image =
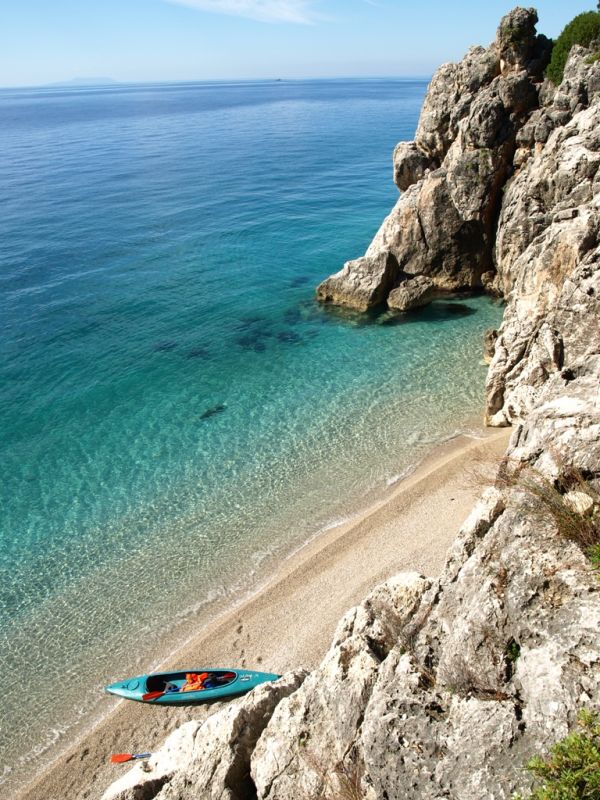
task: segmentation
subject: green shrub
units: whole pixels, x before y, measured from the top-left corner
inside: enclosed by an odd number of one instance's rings
[[[519,658],[521,649],[519,644],[512,638],[508,643],[505,650],[505,656],[511,663],[515,664]]]
[[[588,548],[586,551],[586,555],[587,555],[592,565],[592,568],[600,572],[600,543],[596,543]]]
[[[600,796],[600,717],[584,709],[579,716],[580,732],[573,732],[552,747],[547,757],[535,757],[528,762],[527,769],[533,774],[540,785],[533,789],[527,796],[527,800],[598,800]],[[515,795],[513,800],[526,800],[524,795]]]
[[[556,86],[562,82],[565,65],[570,51],[573,45],[577,44],[588,47],[592,41],[600,36],[600,13],[590,11],[578,15],[565,27],[556,41],[553,48],[551,60],[546,70],[546,75]]]

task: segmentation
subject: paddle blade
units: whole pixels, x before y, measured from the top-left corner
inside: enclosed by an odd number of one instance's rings
[[[165,693],[161,691],[155,691],[153,692],[149,692],[142,695],[142,700],[145,702],[155,699],[163,695]]]
[[[145,759],[150,757],[151,753],[130,754],[126,753],[119,754],[113,754],[111,757],[111,763],[124,763],[132,760],[141,759]]]

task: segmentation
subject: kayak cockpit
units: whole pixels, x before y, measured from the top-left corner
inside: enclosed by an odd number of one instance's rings
[[[198,673],[176,672],[149,675],[146,680],[146,692],[151,693],[157,692],[170,693],[189,691],[199,691],[223,688],[233,683],[237,677],[237,673],[230,670],[209,670]]]

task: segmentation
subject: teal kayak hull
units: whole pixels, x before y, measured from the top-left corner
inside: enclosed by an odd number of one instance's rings
[[[214,702],[242,695],[263,683],[277,680],[281,675],[246,670],[205,668],[197,668],[184,671],[156,673],[128,678],[105,687],[105,691],[122,698],[142,702],[153,705],[193,705]],[[186,673],[208,673],[209,677],[205,683],[205,688],[191,691],[181,691],[186,682]]]

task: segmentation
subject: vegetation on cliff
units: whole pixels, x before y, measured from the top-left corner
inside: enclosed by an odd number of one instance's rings
[[[558,465],[559,474],[551,480],[530,466],[517,463],[513,475],[505,475],[510,463],[506,459],[496,481],[497,486],[515,487],[524,494],[523,510],[532,519],[542,524],[549,522],[553,524],[559,536],[578,545],[592,563],[593,568],[597,568],[597,563],[600,552],[600,495],[596,490],[585,478],[581,471],[567,465]]]
[[[536,778],[541,785],[536,788],[527,796],[527,800],[594,800],[600,796],[600,717],[587,710],[581,710],[579,717],[579,731],[573,732],[552,747],[548,756],[531,758],[526,767]],[[515,795],[514,800],[525,800],[524,795]]]
[[[562,82],[564,70],[571,48],[577,44],[587,48],[592,42],[600,37],[600,13],[590,11],[578,15],[567,24],[554,44],[551,60],[546,70],[546,75],[556,86]]]

